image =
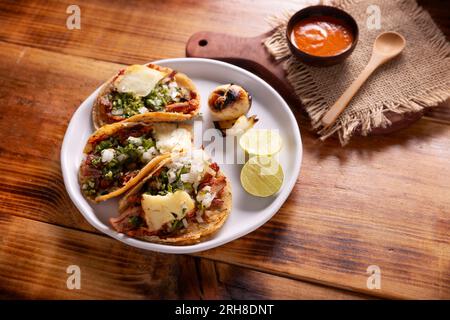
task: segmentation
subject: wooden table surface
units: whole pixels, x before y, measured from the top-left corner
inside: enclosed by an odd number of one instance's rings
[[[309,129],[309,123],[296,106],[292,107],[302,131],[304,155],[301,173],[290,197],[273,219],[253,233],[221,247],[192,256],[170,255],[148,252],[127,246],[100,233],[88,224],[69,199],[62,180],[60,164],[60,150],[65,130],[74,111],[90,93],[124,64],[141,63],[161,58],[184,57],[186,39],[195,32],[205,30],[252,36],[270,30],[264,19],[271,14],[305,5],[306,1],[238,0],[216,1],[172,0],[160,1],[75,1],[81,8],[81,30],[66,29],[67,7],[74,1],[0,1],[0,169],[0,298],[109,298],[140,299],[163,298],[279,298],[283,299],[450,298],[450,119],[447,105],[431,113],[409,128],[391,135],[355,138],[345,149],[334,138],[322,143]],[[423,1],[448,37],[450,29],[446,5],[437,1]],[[68,265],[78,265],[81,270],[81,289],[69,290],[66,285]],[[367,268],[372,265],[380,266],[381,289],[367,288]]]

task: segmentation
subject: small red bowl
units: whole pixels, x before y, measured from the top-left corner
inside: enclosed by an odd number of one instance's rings
[[[354,18],[346,12],[340,9],[334,7],[321,5],[307,7],[295,13],[288,22],[286,30],[286,36],[288,43],[288,45],[293,55],[300,61],[306,64],[316,66],[330,66],[341,62],[347,58],[353,51],[358,41],[359,30],[356,22]],[[330,56],[317,56],[309,54],[299,49],[292,41],[291,36],[294,27],[300,20],[316,17],[325,17],[331,17],[342,21],[343,25],[349,29],[353,37],[353,42],[346,50],[336,55]]]

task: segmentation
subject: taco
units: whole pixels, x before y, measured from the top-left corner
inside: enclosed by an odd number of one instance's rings
[[[150,174],[126,194],[119,202],[119,216],[109,220],[116,231],[151,242],[178,245],[186,245],[200,242],[220,229],[231,211],[232,200],[230,183],[216,163],[211,162],[202,149],[194,150],[189,154],[174,154],[160,162]]]
[[[185,74],[177,72],[169,68],[151,64],[145,65],[132,65],[122,70],[104,85],[94,103],[92,113],[93,122],[96,129],[104,125],[126,120],[134,122],[141,121],[182,121],[190,119],[198,113],[200,105],[198,92],[194,84]]]
[[[91,135],[84,149],[84,157],[79,170],[79,181],[83,195],[88,199],[95,202],[100,202],[119,195],[128,190],[155,168],[160,161],[168,157],[171,152],[182,152],[192,149],[192,127],[186,124],[166,123],[122,122],[104,126]]]

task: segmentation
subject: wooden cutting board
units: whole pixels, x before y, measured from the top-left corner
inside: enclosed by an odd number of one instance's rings
[[[232,63],[250,71],[256,74],[265,80],[275,88],[285,99],[293,109],[302,108],[302,104],[295,95],[292,87],[288,82],[282,65],[282,61],[275,61],[263,45],[263,40],[270,36],[273,30],[255,37],[240,37],[227,34],[208,32],[204,31],[193,34],[188,41],[186,45],[186,57],[210,58]],[[393,124],[386,128],[375,128],[371,134],[384,134],[393,132],[407,127],[419,119],[423,116],[423,112],[419,112],[402,114],[398,114],[391,112],[387,112],[386,115]]]

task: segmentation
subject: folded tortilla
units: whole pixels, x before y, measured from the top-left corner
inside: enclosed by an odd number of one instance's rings
[[[221,170],[217,171],[216,178],[220,179],[224,178],[226,183],[223,189],[220,193],[221,206],[205,211],[199,222],[197,217],[192,217],[189,221],[188,225],[169,234],[159,235],[146,232],[145,226],[134,230],[124,230],[123,223],[127,224],[130,219],[134,216],[138,216],[142,217],[143,213],[142,204],[137,204],[136,199],[142,199],[143,188],[148,180],[156,173],[169,164],[173,160],[170,158],[165,158],[156,165],[151,173],[128,192],[119,202],[119,217],[110,219],[112,225],[116,231],[127,234],[129,236],[141,239],[150,242],[174,245],[188,245],[197,243],[205,240],[211,236],[221,228],[231,212],[232,202],[231,186],[229,181]]]
[[[92,116],[94,126],[97,130],[104,125],[122,121],[137,122],[141,121],[148,122],[183,121],[191,119],[198,114],[200,107],[200,96],[192,80],[186,75],[169,68],[147,63],[147,67],[167,76],[171,75],[176,82],[178,87],[186,89],[189,93],[189,97],[186,101],[172,102],[164,106],[165,111],[150,111],[134,115],[130,117],[126,117],[122,115],[113,115],[110,110],[112,103],[109,98],[110,93],[116,90],[116,86],[115,81],[125,73],[137,67],[143,67],[139,65],[132,65],[120,71],[106,83],[103,86],[93,105]]]
[[[172,142],[174,148],[178,147],[177,152],[184,151],[192,147],[192,126],[188,124],[176,123],[157,123],[135,122],[120,122],[103,126],[90,136],[84,148],[84,159],[80,165],[79,176],[79,182],[84,196],[89,200],[95,202],[101,202],[120,195],[127,191],[134,186],[151,172],[162,161],[170,156]],[[164,146],[164,150],[160,150],[155,146],[157,154],[145,164],[141,160],[136,162],[133,172],[134,173],[138,170],[137,174],[133,174],[131,178],[123,184],[116,186],[110,188],[100,194],[91,195],[86,193],[85,185],[89,179],[94,179],[95,189],[99,189],[99,176],[101,169],[99,170],[86,162],[90,155],[96,153],[95,148],[100,142],[127,132],[144,129],[148,130],[154,135],[156,131],[168,133],[168,142]],[[184,147],[180,143],[180,137],[170,138],[170,133],[178,129],[184,129],[189,135],[183,140],[188,140],[189,145]],[[101,155],[97,152],[95,156],[98,162]],[[160,141],[154,138],[156,144]],[[92,174],[87,176],[86,172]]]

